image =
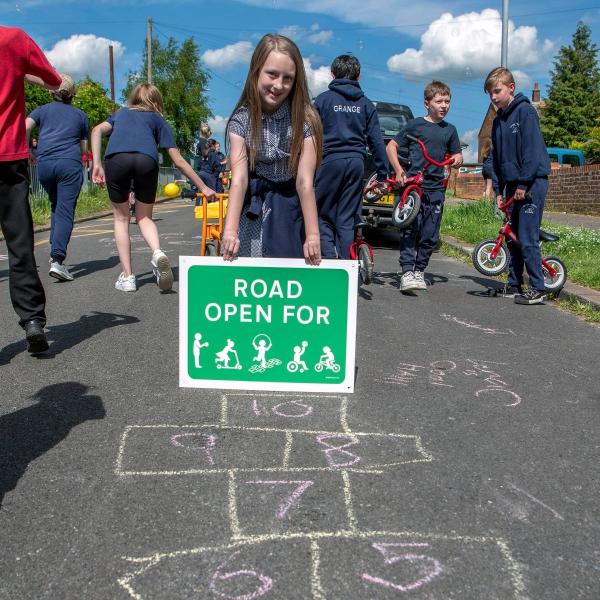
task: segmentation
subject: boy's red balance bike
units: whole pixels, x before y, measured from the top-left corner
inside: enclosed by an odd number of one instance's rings
[[[444,175],[443,186],[447,187],[452,159],[448,156],[442,161],[438,161],[430,157],[423,142],[419,139],[409,134],[405,134],[406,138],[419,145],[425,162],[425,166],[414,175],[406,179],[404,183],[399,182],[395,179],[388,178],[383,186],[385,190],[383,194],[375,188],[382,185],[377,182],[375,174],[370,177],[364,190],[363,197],[367,203],[376,201],[384,194],[394,194],[397,190],[391,217],[392,224],[401,229],[405,229],[412,223],[419,213],[423,191],[422,184],[426,177],[427,171],[431,166],[436,166],[444,169]]]
[[[514,196],[499,205],[499,209],[503,214],[503,224],[496,239],[490,239],[480,242],[474,249],[472,253],[472,260],[475,267],[482,274],[488,276],[497,276],[509,269],[510,261],[510,255],[505,242],[507,237],[515,244],[519,244],[518,238],[511,227],[511,216],[509,208],[516,201]],[[565,264],[557,256],[542,257],[542,267],[545,289],[549,293],[558,295],[566,283],[567,271]],[[559,236],[540,230],[540,247],[543,242],[554,242],[559,240]]]

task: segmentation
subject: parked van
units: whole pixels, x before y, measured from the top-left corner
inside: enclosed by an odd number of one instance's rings
[[[558,163],[559,165],[572,166],[572,167],[584,165],[585,163],[585,158],[583,153],[579,150],[554,147],[548,147],[547,152],[552,163]]]

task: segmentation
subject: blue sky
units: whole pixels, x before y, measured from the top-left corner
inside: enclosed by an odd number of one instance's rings
[[[78,78],[88,74],[108,86],[108,43],[115,47],[117,97],[124,84],[126,71],[140,67],[148,16],[154,20],[154,34],[164,43],[170,35],[180,41],[192,35],[212,76],[208,93],[214,118],[212,124],[217,138],[222,137],[223,126],[240,94],[253,46],[265,32],[281,32],[298,42],[314,94],[327,88],[330,61],[340,53],[352,52],[362,63],[361,85],[371,99],[409,104],[416,116],[422,114],[422,88],[431,78],[440,78],[452,86],[453,98],[448,120],[456,125],[462,139],[476,149],[476,136],[489,102],[481,90],[485,74],[500,63],[500,14],[503,1],[447,0],[427,0],[411,3],[404,0],[147,0],[143,2],[127,0],[95,0],[91,3],[72,0],[0,0],[0,24],[24,28],[39,44],[57,68]],[[534,81],[539,83],[544,96],[553,59],[561,45],[569,44],[579,19],[590,25],[594,42],[600,45],[600,0],[573,0],[566,6],[563,0],[510,0],[509,67],[516,72],[519,89],[530,96]]]

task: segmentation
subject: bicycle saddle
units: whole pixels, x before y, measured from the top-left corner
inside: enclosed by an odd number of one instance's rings
[[[558,235],[553,234],[540,230],[540,241],[549,242],[555,242],[559,240],[560,239]]]

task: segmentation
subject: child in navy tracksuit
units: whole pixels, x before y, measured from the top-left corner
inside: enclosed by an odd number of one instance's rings
[[[63,262],[67,255],[67,249],[73,229],[76,205],[83,182],[83,169],[80,155],[86,151],[89,132],[89,123],[85,113],[71,105],[75,92],[75,87],[71,78],[63,73],[61,86],[56,92],[52,92],[53,102],[36,108],[26,119],[26,128],[28,133],[37,126],[40,130],[37,154],[39,178],[51,201],[50,260],[49,275],[61,281],[73,281],[73,276]]]
[[[493,160],[493,183],[497,203],[514,195],[515,201],[512,207],[511,222],[519,240],[519,247],[509,240],[508,245],[511,256],[507,295],[513,295],[516,303],[525,305],[542,303],[546,297],[539,244],[540,228],[550,170],[550,163],[539,125],[537,113],[523,94],[515,94],[515,83],[512,73],[504,67],[494,69],[487,77],[484,88],[498,110],[492,126]],[[529,277],[529,289],[522,293],[524,266]]]
[[[430,157],[441,163],[450,154],[453,168],[462,165],[462,157],[460,141],[455,127],[444,120],[449,109],[451,98],[450,88],[444,83],[439,81],[432,81],[424,89],[424,105],[427,110],[427,115],[409,121],[405,127],[387,146],[387,154],[398,181],[405,184],[407,177],[414,175],[425,167],[425,160],[419,145],[405,137],[407,133],[423,142]],[[445,195],[445,178],[444,168],[431,166],[427,169],[422,185],[423,191],[419,213],[409,227],[400,232],[400,254],[399,261],[402,272],[400,287],[402,292],[427,289],[424,273],[434,249],[438,242]],[[410,166],[406,174],[399,160],[399,152],[404,156],[407,151],[410,161]]]
[[[322,164],[316,175],[315,188],[319,217],[322,253],[325,258],[350,259],[350,247],[354,240],[354,227],[361,207],[365,158],[367,143],[372,150],[377,171],[377,179],[382,182],[386,179],[388,167],[384,143],[375,106],[364,94],[358,82],[360,71],[360,63],[354,56],[340,55],[332,62],[331,71],[334,79],[329,85],[329,90],[316,97],[314,105],[321,118],[324,131],[324,147]]]

